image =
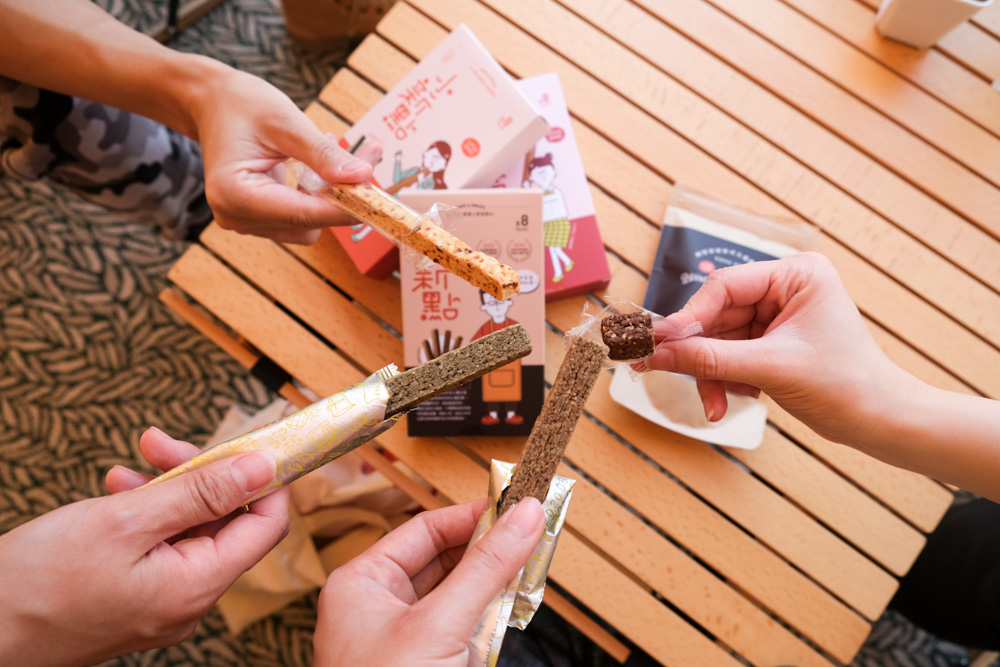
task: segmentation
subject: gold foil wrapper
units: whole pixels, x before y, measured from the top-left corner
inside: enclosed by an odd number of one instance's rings
[[[529,623],[542,601],[547,574],[565,518],[575,481],[567,478],[555,476],[542,506],[546,519],[546,529],[527,563],[496,596],[481,617],[471,641],[474,651],[470,656],[469,667],[495,667],[507,627],[516,627],[523,630]],[[497,508],[502,492],[510,484],[515,464],[492,460],[488,502],[467,548],[472,548],[498,519]]]
[[[225,442],[210,447],[197,456],[154,479],[149,484],[159,483],[223,458],[253,451],[262,451],[272,456],[277,464],[274,480],[251,500],[257,500],[279,489],[311,471],[349,452],[379,435],[396,423],[396,419],[384,419],[389,395],[385,381],[399,373],[394,363],[390,364],[360,382],[285,417]]]

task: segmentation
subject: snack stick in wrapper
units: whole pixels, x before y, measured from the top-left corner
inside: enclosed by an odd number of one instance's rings
[[[501,514],[528,495],[543,500],[549,492],[549,487],[587,399],[605,363],[608,349],[603,343],[576,335],[572,341],[561,365],[554,383],[545,400],[541,412],[532,429],[514,473],[511,484],[504,494],[500,508]]]
[[[469,664],[495,667],[507,627],[526,628],[542,601],[547,573],[564,523],[575,480],[554,476],[547,494],[541,502],[546,518],[545,532],[525,565],[496,596],[481,616],[470,642],[475,655],[470,656]],[[470,541],[467,551],[491,528],[500,515],[498,504],[515,471],[514,464],[493,460],[491,466],[489,500]]]
[[[391,364],[356,384],[276,421],[230,440],[211,447],[192,459],[164,473],[146,485],[157,484],[219,459],[257,450],[271,455],[277,461],[274,480],[251,500],[256,500],[272,493],[305,474],[369,441],[394,425],[395,421],[384,416],[390,395],[386,380],[400,374],[395,365]]]
[[[311,194],[329,199],[357,219],[372,226],[394,241],[407,246],[499,300],[507,300],[520,291],[520,276],[514,269],[501,263],[495,258],[472,249],[465,243],[398,200],[391,194],[371,183],[351,184],[328,184],[304,163],[290,159],[285,162],[288,183]]]
[[[361,382],[283,418],[208,449],[192,459],[166,472],[147,484],[159,483],[222,458],[256,450],[270,454],[276,461],[275,479],[252,500],[264,497],[309,472],[373,439],[392,426],[404,413],[423,401],[468,382],[532,352],[530,339],[521,325],[514,325],[478,339],[466,346],[443,354],[430,362],[401,373],[392,364],[373,374]]]
[[[330,184],[315,193],[331,200],[358,219],[380,230],[392,239],[409,247],[437,263],[452,273],[500,300],[509,299],[518,293],[520,288],[520,276],[514,269],[483,253],[472,249],[467,244],[405,205],[380,188],[367,184]]]

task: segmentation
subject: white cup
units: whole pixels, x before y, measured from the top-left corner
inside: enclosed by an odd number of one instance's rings
[[[970,18],[978,11],[991,4],[995,0],[883,0],[875,18],[876,29],[885,37],[918,48],[930,47],[949,32]]]

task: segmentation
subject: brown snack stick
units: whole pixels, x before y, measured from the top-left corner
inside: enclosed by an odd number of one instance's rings
[[[607,354],[607,347],[598,342],[577,337],[572,342],[561,365],[554,383],[543,405],[541,412],[532,429],[513,474],[510,484],[503,494],[499,509],[500,515],[525,497],[533,496],[543,502],[587,399],[603,367]]]
[[[653,353],[655,345],[651,314],[645,311],[638,311],[625,313],[612,313],[602,318],[601,323],[602,339],[609,349],[608,356],[610,360],[626,360],[641,359]]]
[[[380,188],[366,184],[329,184],[318,192],[357,218],[375,227],[400,243],[404,244],[435,262],[454,274],[498,299],[508,299],[517,294],[520,288],[519,275],[515,270],[490,256],[470,248],[467,244],[397,200]]]
[[[439,394],[456,388],[530,353],[532,348],[530,338],[521,324],[512,325],[473,341],[469,345],[451,350],[428,362],[399,374],[385,381],[390,395],[384,416],[388,419],[412,409],[419,403]]]

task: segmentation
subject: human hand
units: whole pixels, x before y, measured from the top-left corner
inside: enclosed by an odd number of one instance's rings
[[[470,640],[484,609],[525,563],[541,537],[545,525],[540,503],[529,497],[504,514],[463,558],[463,554],[485,504],[484,500],[423,513],[389,534],[361,555],[332,573],[320,595],[318,626],[314,638],[315,665],[424,665],[465,667],[469,664]]]
[[[371,179],[372,167],[381,158],[381,146],[374,138],[364,142],[354,156],[340,147],[335,140],[321,132],[288,97],[260,78],[221,66],[213,66],[217,74],[209,79],[206,92],[193,96],[191,115],[203,150],[207,198],[218,224],[224,229],[267,237],[279,242],[308,244],[316,242],[323,227],[352,224],[355,220],[329,200],[309,195],[286,186],[283,180],[283,164],[288,157],[297,159],[313,169],[324,180],[331,183],[359,183]]]
[[[700,321],[704,328],[704,336],[663,342],[647,363],[652,368],[695,376],[708,421],[720,420],[727,410],[726,389],[754,397],[763,389],[776,403],[828,439],[854,445],[872,422],[879,419],[876,409],[885,405],[886,392],[902,391],[913,378],[893,364],[876,344],[830,261],[817,253],[804,253],[779,261],[753,263],[714,271],[685,307],[654,326],[655,331]]]
[[[179,643],[192,633],[200,619],[237,577],[256,563],[284,536],[288,528],[288,492],[279,492],[256,502],[246,512],[242,506],[273,478],[275,463],[266,454],[254,453],[228,458],[154,486],[132,490],[151,478],[119,466],[107,474],[107,485],[114,495],[69,504],[31,521],[0,537],[0,615],[5,630],[0,634],[0,664],[92,664],[129,652]],[[166,470],[192,457],[199,449],[150,428],[139,441],[144,457],[158,467]]]

